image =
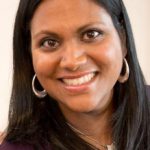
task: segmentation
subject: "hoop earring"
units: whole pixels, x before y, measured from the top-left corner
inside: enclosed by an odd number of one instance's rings
[[[47,94],[46,90],[40,91],[37,90],[34,85],[35,84],[35,80],[37,76],[36,77],[36,73],[33,77],[32,82],[32,89],[34,94],[39,98],[44,98]]]
[[[124,75],[120,75],[120,77],[118,79],[119,82],[122,83],[126,82],[128,80],[130,71],[129,70],[129,66],[126,59],[124,57],[123,62],[124,60],[125,70],[125,74]]]

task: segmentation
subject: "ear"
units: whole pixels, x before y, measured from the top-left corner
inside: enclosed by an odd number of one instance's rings
[[[123,29],[122,27],[120,36],[121,40],[122,50],[123,58],[125,58],[127,54],[127,50],[126,39],[126,34],[124,28]]]
[[[127,54],[127,49],[126,44],[123,44],[122,49],[123,58],[125,58]]]

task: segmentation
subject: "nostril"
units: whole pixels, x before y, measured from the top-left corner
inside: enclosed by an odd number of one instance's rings
[[[62,57],[61,61],[60,62],[60,67],[63,68],[64,68],[74,71],[80,68],[81,66],[86,64],[87,62],[87,57],[83,55],[78,57],[68,56]]]
[[[79,68],[80,64],[77,60],[72,59],[68,59],[66,60],[61,60],[60,65],[61,68],[67,69],[73,71],[77,70]]]

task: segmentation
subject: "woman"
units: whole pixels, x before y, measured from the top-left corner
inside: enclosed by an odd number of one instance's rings
[[[20,0],[20,3],[16,18],[14,34],[14,70],[13,89],[12,93],[9,117],[9,123],[4,141],[0,149],[11,150],[15,149],[56,150],[93,150],[97,149],[102,150],[150,150],[149,106],[144,79],[137,58],[131,28],[124,4],[121,0],[58,0],[47,0],[43,1],[37,0]]]

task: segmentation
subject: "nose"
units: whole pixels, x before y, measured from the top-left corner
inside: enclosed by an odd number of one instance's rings
[[[74,44],[73,44],[69,46],[66,46],[65,50],[63,52],[60,64],[60,67],[68,70],[74,71],[78,69],[83,65],[86,64],[87,60],[87,57],[85,51],[80,47]]]

